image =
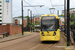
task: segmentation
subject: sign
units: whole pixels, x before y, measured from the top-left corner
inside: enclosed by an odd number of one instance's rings
[[[7,0],[5,1],[9,3],[9,0]]]
[[[54,17],[42,17],[43,20],[52,19],[56,18]]]

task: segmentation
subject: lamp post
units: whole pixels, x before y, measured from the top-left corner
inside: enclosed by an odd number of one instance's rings
[[[22,6],[25,7],[43,7],[45,5],[32,5],[30,6]]]
[[[28,24],[28,31],[29,29],[29,13],[30,9],[29,8],[27,12],[28,14],[27,13],[28,18],[27,20]]]
[[[27,14],[28,17],[29,15],[29,13],[30,9],[28,9]]]
[[[70,0],[67,0],[67,46],[70,46],[70,15],[69,11],[70,7]]]
[[[35,24],[35,20],[34,22],[35,18],[34,13],[33,15],[33,24]]]

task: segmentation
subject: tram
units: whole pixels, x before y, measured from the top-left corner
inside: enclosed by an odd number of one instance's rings
[[[40,40],[43,41],[59,41],[60,39],[60,35],[59,22],[59,17],[53,14],[45,14],[47,15],[42,15],[40,18],[41,22],[40,20],[40,27],[41,25],[40,32]]]

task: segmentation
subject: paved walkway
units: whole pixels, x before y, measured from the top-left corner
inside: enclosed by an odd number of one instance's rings
[[[11,35],[7,37],[3,38],[4,37],[0,36],[0,43],[13,40],[20,38],[27,36],[34,34],[34,32],[30,33],[32,32],[25,32],[23,36],[22,33]]]

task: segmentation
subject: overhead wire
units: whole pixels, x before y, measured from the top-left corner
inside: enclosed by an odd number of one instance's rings
[[[33,6],[27,2],[24,0],[24,2],[31,6]],[[36,8],[34,7],[33,7],[36,11],[38,14],[39,14]]]
[[[52,1],[50,0],[51,4],[52,8],[53,6]]]

